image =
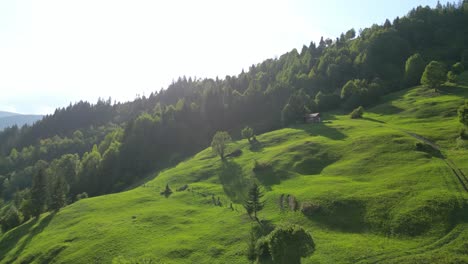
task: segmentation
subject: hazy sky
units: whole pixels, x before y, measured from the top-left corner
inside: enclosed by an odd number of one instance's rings
[[[0,0],[0,110],[12,111],[22,113],[52,113],[54,109],[82,99],[94,102],[100,97],[121,101],[133,100],[137,94],[143,95],[164,88],[179,76],[213,77],[238,74],[241,70],[266,59],[278,56],[290,50],[320,39],[321,35],[335,39],[342,31],[367,27],[374,23],[381,24],[387,19],[405,15],[412,8],[418,5],[435,6],[437,0],[395,0],[391,1],[371,0],[306,0],[302,1],[248,0],[225,1],[219,0],[170,0],[164,1],[120,0],[26,0],[22,1]]]

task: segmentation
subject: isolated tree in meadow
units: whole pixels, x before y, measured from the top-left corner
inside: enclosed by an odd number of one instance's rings
[[[426,64],[424,60],[420,54],[416,53],[408,58],[405,65],[405,85],[409,87],[409,86],[413,86],[419,84],[422,75],[425,69]]]
[[[252,213],[254,215],[254,219],[258,222],[259,222],[257,215],[257,212],[261,211],[264,207],[265,202],[262,200],[263,194],[260,188],[260,186],[255,183],[254,183],[251,188],[250,188],[248,193],[248,197],[244,204],[244,206],[246,210],[250,217],[252,217]]]
[[[361,106],[359,106],[359,107],[353,110],[350,114],[351,119],[355,119],[362,118],[362,117],[364,113],[364,108]]]
[[[213,138],[211,145],[213,152],[220,156],[221,160],[225,160],[225,154],[227,147],[227,146],[232,140],[230,136],[227,132],[223,131],[217,131]]]
[[[250,144],[253,136],[254,136],[254,133],[253,129],[247,126],[243,129],[242,129],[241,133],[242,137],[247,139],[249,142]]]
[[[311,235],[299,225],[288,225],[277,228],[271,233],[268,236],[269,251],[274,263],[280,263],[301,264],[301,257],[306,257],[315,252],[315,244]]]
[[[444,64],[440,62],[436,61],[431,61],[425,68],[424,72],[421,78],[421,84],[422,84],[437,91],[440,86],[446,81],[446,68]]]
[[[34,217],[38,217],[43,211],[46,204],[47,198],[47,183],[46,176],[44,170],[45,169],[39,169],[37,173],[33,176],[32,183],[31,192],[32,214]]]

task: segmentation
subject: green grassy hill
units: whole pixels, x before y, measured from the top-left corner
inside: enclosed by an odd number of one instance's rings
[[[363,119],[355,120],[339,113],[327,113],[322,124],[299,125],[256,136],[260,144],[253,149],[246,141],[235,142],[231,147],[241,149],[242,155],[230,158],[224,164],[208,148],[173,168],[160,172],[158,176],[144,185],[126,192],[82,200],[64,208],[56,214],[45,214],[38,220],[32,220],[12,230],[0,237],[0,263],[131,263],[136,260],[158,263],[248,263],[245,254],[249,229],[254,224],[244,212],[241,204],[252,181],[260,182],[265,190],[266,206],[259,217],[274,224],[285,222],[300,224],[312,233],[317,246],[316,252],[302,263],[468,263],[468,194],[463,188],[464,174],[468,175],[468,150],[456,142],[459,126],[456,111],[468,94],[468,85],[446,86],[437,94],[423,87],[417,87],[386,96],[376,107],[367,110]],[[301,204],[313,205],[314,211],[306,216],[300,210],[294,211],[280,205],[280,198],[294,195]],[[159,194],[168,185],[176,192],[167,198]],[[215,206],[212,201],[213,197],[222,201],[222,206]],[[186,184],[190,185],[187,191],[175,190]]]

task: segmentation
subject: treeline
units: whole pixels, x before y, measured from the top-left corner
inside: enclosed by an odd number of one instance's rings
[[[365,106],[377,102],[381,95],[418,84],[425,66],[431,61],[436,60],[448,65],[468,63],[468,1],[453,4],[439,5],[435,8],[419,7],[412,10],[406,16],[358,31],[351,29],[333,40],[323,38],[317,43],[313,42],[299,50],[294,49],[276,59],[268,59],[235,76],[227,76],[223,79],[202,79],[181,77],[166,89],[127,103],[112,103],[111,99],[99,101],[95,104],[80,102],[61,109],[32,126],[8,128],[0,134],[0,191],[5,200],[11,200],[15,193],[30,187],[39,159],[49,172],[61,174],[69,187],[68,200],[73,201],[78,194],[85,192],[92,196],[122,190],[156,168],[181,159],[207,146],[216,131],[227,131],[235,137],[240,137],[239,131],[247,125],[260,133],[301,121],[305,113],[338,109],[350,110],[358,106]]]

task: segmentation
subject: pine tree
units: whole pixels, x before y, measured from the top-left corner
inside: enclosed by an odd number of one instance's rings
[[[259,186],[255,183],[254,183],[250,189],[248,194],[248,198],[245,202],[244,206],[246,210],[250,217],[252,217],[252,213],[254,214],[254,218],[258,223],[257,213],[263,209],[264,205],[265,202],[261,200],[263,196],[263,194]]]
[[[47,187],[46,176],[43,169],[39,169],[37,173],[33,176],[32,183],[31,194],[32,210],[32,214],[34,217],[38,217],[43,211],[46,204],[47,198]]]

